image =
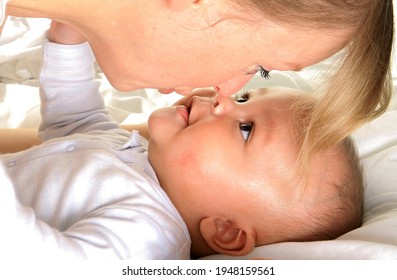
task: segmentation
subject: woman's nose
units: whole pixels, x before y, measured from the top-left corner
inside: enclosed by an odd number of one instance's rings
[[[254,75],[250,75],[246,74],[244,75],[238,75],[219,85],[214,87],[215,91],[219,94],[223,96],[229,96],[236,93],[238,91],[248,83],[249,81],[253,76]]]
[[[226,97],[219,94],[215,94],[211,102],[212,103],[213,111],[214,114],[219,115],[227,113],[233,110],[235,103],[230,97]]]

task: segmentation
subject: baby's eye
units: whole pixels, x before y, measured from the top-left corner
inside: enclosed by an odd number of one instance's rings
[[[241,133],[245,141],[247,141],[251,133],[253,126],[253,124],[251,123],[240,123],[239,126]]]
[[[244,92],[237,94],[236,93],[235,100],[238,103],[243,103],[248,101],[249,97],[249,93],[245,91]]]

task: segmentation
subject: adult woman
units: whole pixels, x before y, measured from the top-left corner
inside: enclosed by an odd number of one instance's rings
[[[346,46],[346,52],[339,60],[341,64],[338,71],[333,75],[325,92],[324,98],[313,114],[311,127],[305,137],[306,147],[313,147],[302,153],[310,154],[343,138],[358,126],[383,112],[390,98],[388,74],[393,33],[393,17],[392,0],[337,1],[327,0],[292,0],[286,1],[244,0],[121,0],[117,1],[89,0],[84,1],[50,0],[8,0],[7,12],[11,15],[45,17],[72,25],[82,32],[90,42],[100,66],[113,85],[120,90],[129,90],[146,87],[160,88],[164,93],[173,89],[184,94],[190,93],[190,88],[213,85],[220,94],[229,95],[244,85],[258,69],[266,76],[270,70],[297,70],[325,59]]]

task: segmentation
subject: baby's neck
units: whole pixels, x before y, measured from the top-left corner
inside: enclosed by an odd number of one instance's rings
[[[217,253],[211,249],[206,243],[199,232],[196,233],[198,234],[192,234],[190,230],[189,228],[189,230],[192,242],[191,251],[191,257],[192,259],[196,259],[215,254]]]

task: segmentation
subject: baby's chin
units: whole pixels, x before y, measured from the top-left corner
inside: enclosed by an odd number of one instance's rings
[[[176,135],[187,127],[187,120],[186,114],[183,109],[181,110],[178,105],[177,107],[171,107],[161,108],[153,112],[150,116],[148,120],[148,131],[150,136],[150,140],[154,142],[158,142],[160,141],[166,143],[170,140],[172,140]]]

